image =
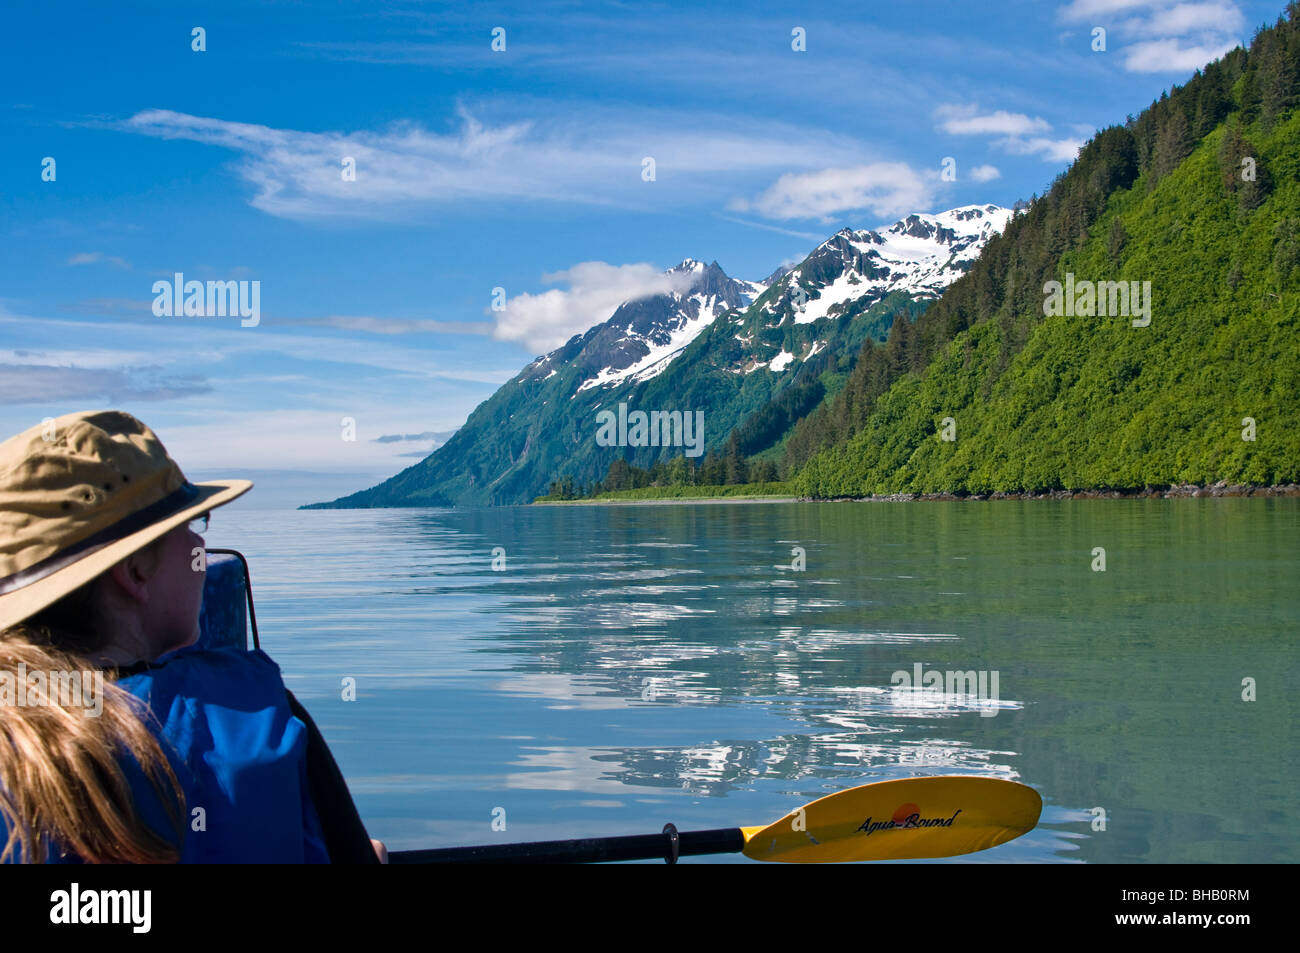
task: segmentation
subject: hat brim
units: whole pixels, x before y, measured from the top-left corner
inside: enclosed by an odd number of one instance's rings
[[[252,488],[253,482],[246,480],[222,480],[192,484],[200,492],[191,505],[127,536],[98,548],[65,567],[10,593],[0,595],[0,631],[22,622],[103,573],[114,565],[173,529],[202,514],[232,501]]]

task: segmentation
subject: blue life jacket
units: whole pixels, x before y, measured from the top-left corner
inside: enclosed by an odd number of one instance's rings
[[[278,666],[261,650],[213,649],[195,646],[180,650],[124,671],[116,684],[145,701],[159,723],[150,722],[185,793],[186,809],[179,855],[182,863],[329,863],[330,858],[310,790],[307,766],[308,728],[292,712]],[[138,811],[148,825],[174,844],[177,839],[162,802],[138,765],[129,757],[123,765]],[[52,846],[48,862],[81,863],[81,858]],[[0,849],[9,833],[0,815]]]

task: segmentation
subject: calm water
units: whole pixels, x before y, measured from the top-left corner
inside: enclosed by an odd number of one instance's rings
[[[1295,641],[1300,608],[1300,499],[870,504],[765,504],[346,511],[243,510],[238,503],[216,512],[207,543],[241,549],[250,559],[262,641],[331,743],[371,832],[396,849],[658,831],[667,820],[688,829],[769,823],[804,802],[853,785],[902,777],[968,773],[1015,779],[1037,788],[1046,804],[1039,829],[1004,846],[952,861],[1251,862],[1300,860],[1295,693],[1300,673]],[[922,669],[998,672],[997,702],[895,692],[892,674]],[[341,699],[344,677],[356,678],[357,700]],[[1242,701],[1246,677],[1256,679],[1257,701]],[[495,808],[505,809],[506,832],[491,829]],[[493,547],[505,549],[505,571],[493,570]],[[1095,546],[1105,549],[1105,572],[1093,571]],[[1095,807],[1105,808],[1105,831],[1092,829]],[[793,569],[795,546],[806,553],[804,570]]]

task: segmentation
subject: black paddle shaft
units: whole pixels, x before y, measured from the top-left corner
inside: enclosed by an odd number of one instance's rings
[[[655,834],[434,849],[395,851],[389,853],[389,864],[474,863],[588,863],[673,858],[672,834]],[[704,831],[674,832],[677,839],[676,857],[741,852],[746,842],[739,827]]]

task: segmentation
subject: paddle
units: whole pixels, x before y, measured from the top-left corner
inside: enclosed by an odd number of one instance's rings
[[[456,863],[580,863],[662,858],[671,863],[679,856],[742,852],[753,860],[807,863],[943,857],[979,851],[1010,841],[1036,827],[1043,801],[1033,788],[1007,780],[970,776],[945,776],[880,782],[855,787],[813,801],[768,826],[679,832],[670,824],[659,834],[389,852],[391,864]]]

